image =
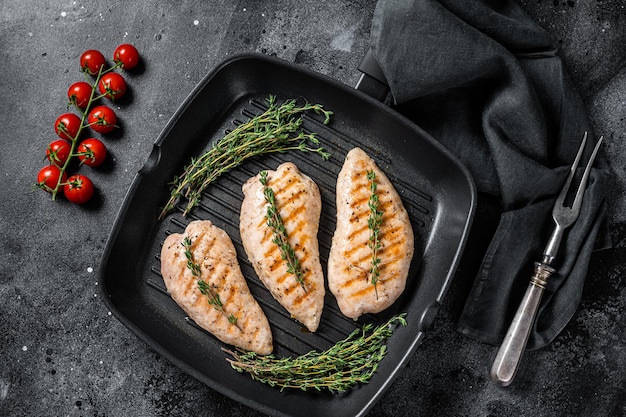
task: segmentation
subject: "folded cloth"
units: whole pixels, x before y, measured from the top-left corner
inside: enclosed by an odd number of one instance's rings
[[[468,167],[480,192],[495,197],[499,202],[501,217],[488,246],[481,253],[482,261],[458,322],[458,330],[466,335],[494,345],[501,342],[532,275],[533,261],[540,261],[552,227],[551,210],[585,131],[590,134],[581,166],[586,162],[596,141],[582,102],[570,81],[552,38],[513,0],[380,0],[376,6],[371,29],[371,49],[389,85],[391,104],[442,143]],[[606,247],[607,234],[604,198],[609,172],[601,151],[591,175],[578,221],[566,233],[554,265],[558,270],[549,280],[527,348],[540,348],[552,341],[572,317],[580,300],[591,254],[600,237]]]

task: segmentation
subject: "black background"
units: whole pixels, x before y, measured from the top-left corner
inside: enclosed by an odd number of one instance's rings
[[[144,165],[153,143],[179,105],[205,75],[227,57],[242,52],[268,53],[354,86],[360,74],[356,69],[367,48],[375,1],[197,1],[165,2],[147,1],[119,2],[8,0],[0,8],[0,173],[3,185],[0,214],[0,415],[143,416],[257,416],[256,412],[213,391],[171,365],[128,331],[104,306],[97,283],[98,266],[113,221],[136,172]],[[544,349],[527,353],[516,381],[509,388],[497,388],[487,376],[496,349],[463,337],[454,330],[468,282],[455,280],[427,337],[387,393],[370,411],[371,416],[626,416],[625,384],[626,372],[624,249],[626,236],[624,212],[626,107],[626,3],[622,0],[567,1],[537,0],[520,2],[554,38],[585,103],[597,133],[606,137],[604,150],[614,175],[608,209],[614,248],[593,255],[584,292],[576,316],[554,342]],[[99,49],[109,58],[115,46],[126,41],[137,46],[143,59],[140,69],[127,74],[129,96],[115,104],[122,130],[105,140],[111,153],[108,163],[91,174],[97,188],[96,200],[82,208],[62,200],[55,202],[33,186],[48,143],[55,139],[53,124],[57,116],[66,111],[66,90],[72,82],[83,80],[77,59],[85,49]]]

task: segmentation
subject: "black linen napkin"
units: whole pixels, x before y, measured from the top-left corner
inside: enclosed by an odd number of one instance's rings
[[[590,133],[583,160],[583,168],[596,141],[582,102],[570,82],[552,39],[518,4],[511,0],[380,0],[376,7],[371,30],[371,49],[390,87],[392,105],[440,141],[468,167],[480,192],[493,196],[498,200],[501,211],[499,222],[488,246],[482,252],[482,261],[459,320],[458,329],[463,334],[491,344],[500,344],[532,275],[533,261],[539,262],[553,226],[551,211],[585,131]],[[608,170],[601,151],[591,175],[578,221],[566,232],[555,262],[556,272],[549,280],[527,348],[540,348],[551,342],[572,317],[579,303],[592,251],[600,239],[605,247],[608,242],[604,201]]]

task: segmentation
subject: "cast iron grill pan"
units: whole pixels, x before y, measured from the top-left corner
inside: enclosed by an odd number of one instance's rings
[[[99,277],[106,304],[116,317],[154,349],[185,371],[219,392],[269,415],[286,416],[363,416],[388,387],[420,342],[431,323],[456,269],[474,212],[475,189],[467,171],[427,134],[383,104],[358,91],[322,76],[266,56],[242,55],[225,62],[203,80],[181,106],[155,143],[152,153],[134,180],[115,223],[102,260]],[[318,183],[322,198],[319,243],[324,274],[335,223],[335,190],[336,178],[347,152],[355,146],[363,148],[389,177],[398,191],[409,214],[416,237],[415,251],[406,290],[398,301],[383,313],[363,317],[356,322],[343,316],[328,288],[321,322],[317,333],[309,333],[278,304],[257,277],[244,252],[239,233],[239,213],[243,196],[241,184],[264,169],[276,169],[282,162],[291,161]],[[388,353],[371,381],[342,394],[312,391],[281,390],[253,381],[247,374],[239,374],[230,367],[221,348],[228,347],[193,323],[167,294],[160,272],[160,250],[166,235],[182,232],[189,222],[197,219],[210,220],[228,233],[235,245],[242,271],[253,294],[268,317],[274,337],[274,353],[279,356],[300,355],[312,350],[326,349],[365,323],[377,324],[400,312],[406,312],[408,325],[397,328],[388,344]],[[182,216],[185,200],[161,222],[156,219],[169,194],[167,185],[194,156],[198,156],[229,131],[266,108],[265,101],[270,94],[277,96],[279,102],[293,98],[322,104],[334,113],[330,125],[323,125],[320,115],[305,115],[303,130],[316,133],[323,147],[331,153],[331,159],[324,162],[318,154],[297,152],[270,155],[253,159],[224,175],[203,193],[202,203],[187,216]]]

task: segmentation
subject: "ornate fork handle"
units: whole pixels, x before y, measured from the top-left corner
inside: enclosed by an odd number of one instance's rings
[[[539,306],[547,280],[556,270],[543,262],[535,262],[534,267],[534,273],[523,298],[497,354],[491,370],[491,378],[499,384],[503,386],[509,385],[513,380],[517,371],[520,360],[523,354],[532,328],[534,324]]]
[[[588,134],[585,132],[574,161],[570,168],[569,173],[553,206],[552,215],[555,225],[553,232],[543,253],[543,262],[536,262],[533,276],[524,296],[497,354],[491,370],[491,377],[498,384],[506,386],[512,382],[518,367],[532,329],[547,280],[555,270],[550,266],[556,257],[565,229],[574,224],[579,215],[585,190],[595,158],[602,142],[602,137],[598,140],[588,161],[579,184],[573,201],[569,207],[565,205],[565,200],[585,148]]]

